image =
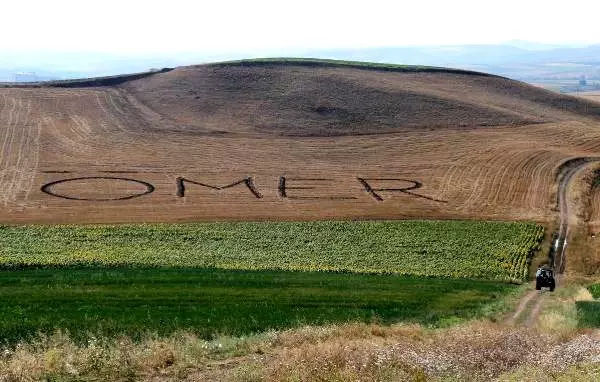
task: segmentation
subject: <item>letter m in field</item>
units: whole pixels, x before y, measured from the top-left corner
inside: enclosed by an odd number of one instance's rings
[[[263,197],[262,196],[256,187],[253,181],[252,177],[246,177],[238,181],[234,181],[233,183],[222,186],[216,186],[205,183],[190,180],[179,176],[176,180],[177,192],[177,197],[184,197],[186,192],[186,185],[187,183],[196,185],[204,187],[215,190],[223,190],[231,188],[239,185],[247,187],[248,189],[254,197],[259,199]]]

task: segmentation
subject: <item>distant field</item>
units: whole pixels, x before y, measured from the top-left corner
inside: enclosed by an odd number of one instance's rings
[[[596,90],[594,91],[589,91],[573,93],[572,95],[574,95],[583,98],[593,101],[600,102],[600,90]]]
[[[0,343],[8,344],[27,339],[39,333],[52,333],[59,329],[68,332],[73,339],[84,341],[92,335],[104,337],[127,335],[135,339],[151,334],[166,335],[178,330],[190,330],[208,338],[216,334],[243,335],[267,330],[292,327],[302,324],[317,324],[352,321],[388,323],[402,321],[436,325],[484,315],[506,294],[516,290],[516,286],[497,282],[397,276],[259,271],[235,271],[208,269],[61,268],[57,269],[35,269],[0,272]]]
[[[474,278],[505,281],[519,281],[527,278],[528,261],[542,236],[543,228],[535,224],[467,221],[367,221],[363,222],[300,222],[216,223],[167,225],[65,226],[5,226],[0,229],[0,266],[9,269],[34,266],[70,266],[74,265],[186,267],[202,267],[251,270],[266,269],[301,271],[334,271],[368,273],[391,273],[407,275]]]

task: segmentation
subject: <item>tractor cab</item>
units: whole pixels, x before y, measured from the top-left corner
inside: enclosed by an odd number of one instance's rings
[[[545,287],[549,288],[550,291],[554,291],[555,287],[555,282],[553,270],[548,267],[544,266],[537,269],[536,275],[536,290],[540,290]]]

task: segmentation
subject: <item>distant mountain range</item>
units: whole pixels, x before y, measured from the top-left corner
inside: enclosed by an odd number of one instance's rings
[[[353,50],[335,50],[324,52],[318,52],[319,56],[330,58],[411,64],[418,64],[453,67],[477,70],[522,80],[568,78],[576,78],[583,75],[590,79],[600,80],[600,45],[596,45],[584,47],[546,47],[531,44],[526,50],[524,43],[520,46],[504,45],[474,45],[452,46],[422,47],[395,47]]]
[[[575,80],[583,76],[589,81],[600,81],[600,45],[584,46],[564,46],[537,44],[524,41],[513,41],[505,44],[487,45],[427,46],[326,50],[282,51],[261,52],[254,57],[275,56],[296,56],[418,65],[425,65],[451,67],[482,71],[525,81],[570,79]],[[52,53],[44,52],[30,53],[4,52],[0,58],[0,82],[13,81],[17,73],[23,72],[34,73],[38,80],[61,79],[100,76],[145,71],[152,68],[160,68],[253,57],[233,53],[218,56],[195,53],[133,55],[105,53]]]

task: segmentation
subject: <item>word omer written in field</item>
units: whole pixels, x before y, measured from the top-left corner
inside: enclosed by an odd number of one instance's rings
[[[41,187],[41,191],[51,196],[69,200],[94,201],[113,201],[140,198],[151,194],[157,189],[152,183],[142,180],[126,177],[104,176],[79,177],[65,178],[46,183]],[[348,200],[359,199],[355,196],[341,195],[324,195],[319,193],[325,190],[331,190],[338,185],[334,179],[326,178],[290,177],[280,176],[277,186],[277,192],[280,198],[295,200],[317,200],[321,199],[332,200]],[[383,202],[382,192],[394,192],[442,203],[447,202],[413,192],[423,186],[422,182],[401,178],[378,178],[374,177],[368,178],[357,177],[355,178],[367,195],[377,202]],[[202,187],[219,191],[223,191],[235,187],[244,187],[249,191],[249,196],[261,200],[263,196],[252,177],[248,176],[221,186],[208,183],[199,179],[190,179],[182,177],[176,177],[174,181],[175,197],[185,198],[188,187]],[[70,189],[66,191],[56,190],[64,186],[73,186],[86,181],[99,182],[109,188],[116,183],[129,184],[142,188],[140,191],[119,196],[108,196],[97,198],[86,197],[77,194],[77,190]],[[408,183],[402,187],[385,187],[387,185],[399,182]]]

